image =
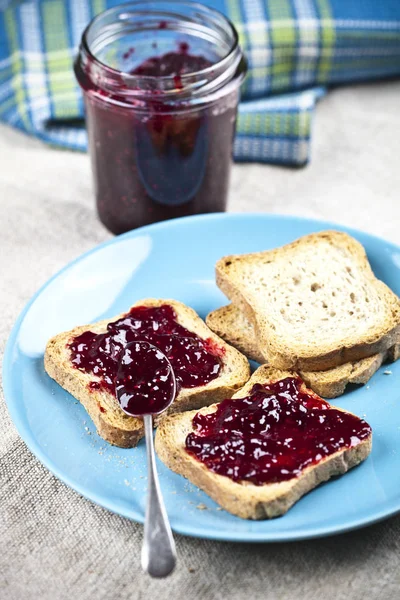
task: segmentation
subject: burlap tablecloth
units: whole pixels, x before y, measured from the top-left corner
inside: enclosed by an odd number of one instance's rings
[[[166,581],[152,581],[140,571],[141,526],[110,513],[84,499],[53,477],[28,451],[18,435],[0,397],[0,600],[110,600],[170,598],[189,600],[208,599],[319,600],[398,599],[400,595],[400,516],[362,530],[331,538],[294,543],[263,545],[220,543],[176,536],[179,559],[177,571]],[[261,210],[330,219],[375,233],[400,243],[400,82],[336,90],[320,103],[316,119],[313,160],[307,169],[293,170],[256,165],[235,165],[229,209],[237,211]],[[6,127],[0,127],[0,353],[15,319],[28,299],[49,277],[70,260],[110,236],[95,219],[88,156],[53,150]]]

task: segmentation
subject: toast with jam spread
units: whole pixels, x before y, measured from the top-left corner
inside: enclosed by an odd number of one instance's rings
[[[263,365],[252,376],[242,389],[231,398],[202,409],[169,416],[159,425],[154,444],[159,458],[173,471],[184,476],[204,491],[225,510],[244,519],[265,519],[283,515],[306,493],[332,477],[341,475],[367,458],[372,446],[372,434],[370,426],[363,420],[350,413],[329,404],[307,388],[296,373],[279,370]]]
[[[135,446],[144,434],[142,419],[126,415],[117,402],[114,382],[123,348],[131,341],[144,339],[159,347],[169,357],[177,379],[178,393],[168,412],[176,412],[196,409],[230,396],[250,378],[249,361],[237,350],[229,345],[210,330],[194,310],[175,300],[146,299],[136,303],[127,313],[89,325],[81,326],[55,336],[47,344],[44,361],[46,371],[55,381],[82,403],[93,421],[100,436],[110,443],[125,448]],[[155,419],[156,424],[164,418],[164,414]]]

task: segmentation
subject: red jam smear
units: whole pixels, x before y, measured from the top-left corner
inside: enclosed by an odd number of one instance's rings
[[[100,379],[89,384],[89,390],[106,390],[115,395],[115,383],[121,358],[128,344],[137,341],[146,341],[160,349],[168,358],[173,368],[178,389],[202,386],[217,378],[222,370],[221,354],[223,349],[215,347],[211,340],[204,340],[178,323],[175,311],[169,304],[156,307],[138,306],[131,309],[124,317],[107,325],[107,332],[100,334],[87,331],[76,337],[68,344],[71,360],[75,368],[94,375]],[[140,360],[146,361],[145,352]]]
[[[179,47],[179,52],[169,52],[163,55],[149,58],[140,65],[131,71],[131,74],[145,76],[161,77],[166,76],[178,76],[199,71],[211,66],[211,62],[201,55],[193,55],[188,53],[189,47],[187,43],[181,43]]]
[[[146,110],[142,112],[135,110],[135,106],[118,106],[91,94],[92,90],[99,92],[89,81],[85,86],[86,117],[98,212],[101,220],[108,229],[116,234],[158,221],[201,213],[223,212],[226,207],[238,95],[237,90],[205,107],[190,110],[190,100],[177,108],[165,103],[159,90],[149,90],[146,100]],[[188,44],[182,42],[175,52],[170,52],[162,56],[150,57],[132,70],[130,74],[173,77],[175,88],[181,90],[184,86],[183,75],[197,72],[213,65],[206,57],[189,52]]]
[[[216,411],[208,415],[196,414],[193,420],[194,431],[186,437],[186,450],[217,474],[226,476],[235,481],[246,481],[258,485],[281,482],[299,476],[305,467],[316,464],[326,457],[343,448],[350,448],[371,435],[371,428],[365,421],[353,415],[331,408],[329,404],[317,396],[302,391],[303,382],[299,378],[289,377],[275,383],[254,385],[248,397],[235,400],[227,399],[220,403]]]
[[[115,382],[116,395],[121,408],[127,413],[134,416],[141,416],[145,414],[159,414],[168,408],[175,398],[175,380],[171,364],[160,350],[146,342],[133,342],[124,349]]]
[[[132,75],[159,77],[172,76],[174,80],[175,87],[179,89],[183,89],[183,84],[181,76],[189,73],[193,73],[210,67],[212,63],[201,55],[197,56],[188,54],[189,45],[182,42],[179,46],[179,52],[170,52],[163,55],[149,58],[140,65],[131,71]]]

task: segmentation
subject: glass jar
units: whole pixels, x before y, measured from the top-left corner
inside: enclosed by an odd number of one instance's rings
[[[75,73],[84,94],[88,135],[98,212],[101,220],[110,231],[117,234],[157,221],[181,216],[225,210],[240,84],[246,72],[246,63],[240,48],[236,29],[221,13],[196,3],[181,1],[167,2],[156,0],[129,3],[112,8],[98,15],[85,30],[75,65]]]

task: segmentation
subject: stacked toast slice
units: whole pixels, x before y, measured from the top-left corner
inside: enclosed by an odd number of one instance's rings
[[[261,364],[266,363],[277,368],[297,370],[308,385],[323,397],[332,398],[342,394],[348,383],[366,383],[385,360],[397,360],[400,349],[400,302],[398,297],[373,274],[364,249],[355,239],[343,232],[327,231],[309,235],[278,249],[245,255],[226,256],[218,261],[216,267],[217,284],[233,304],[208,314],[207,325],[225,340]]]

